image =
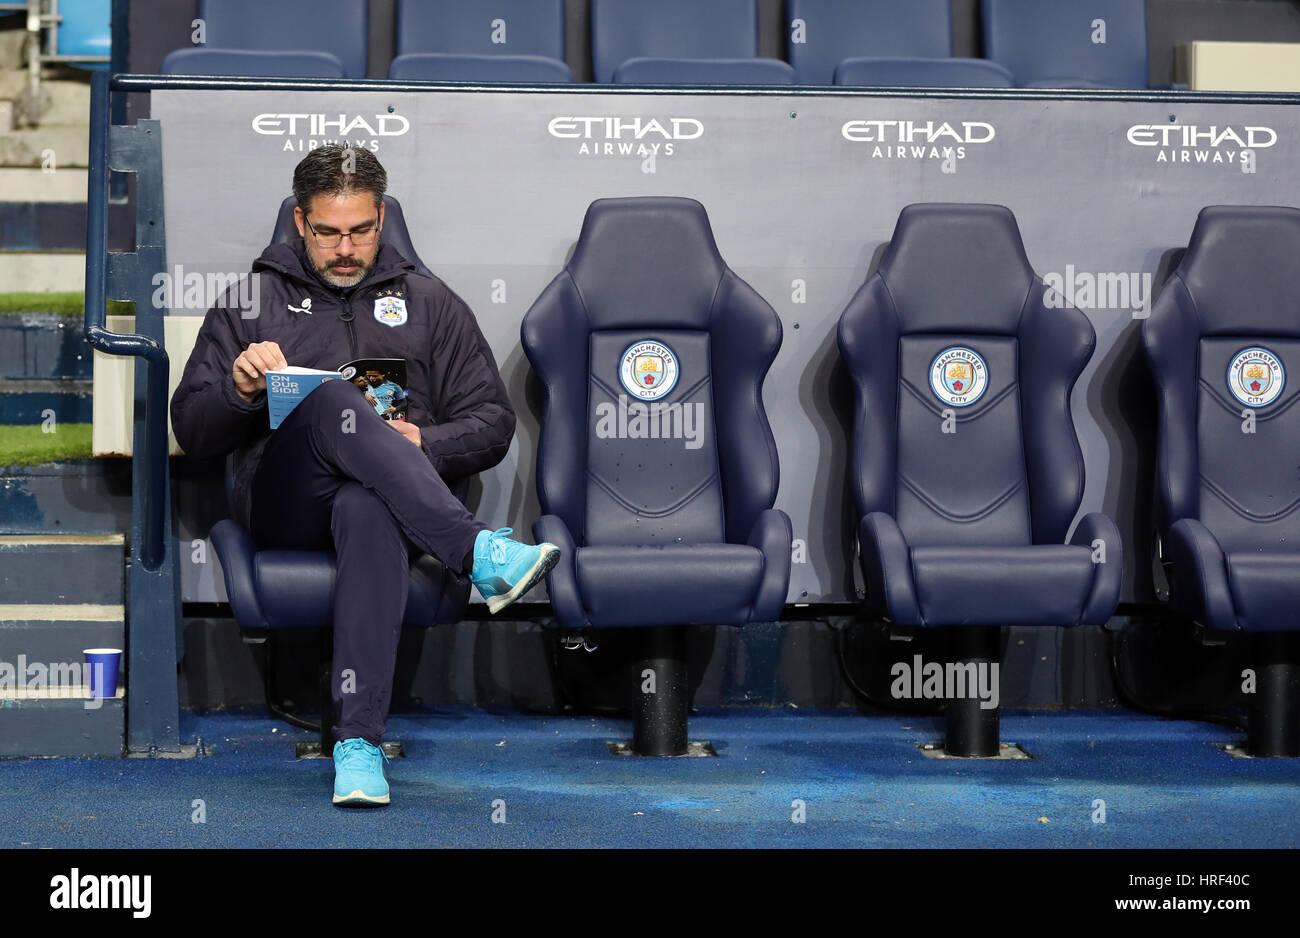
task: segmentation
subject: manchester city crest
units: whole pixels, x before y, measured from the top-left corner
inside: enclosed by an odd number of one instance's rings
[[[975,403],[987,389],[988,377],[986,365],[982,357],[972,350],[964,347],[951,347],[939,353],[930,365],[930,382],[933,392],[944,402],[955,407],[964,407]]]
[[[659,342],[644,340],[629,346],[622,355],[620,366],[620,380],[630,394],[642,400],[655,400],[667,394],[676,383],[678,375],[678,363],[675,355],[669,347]]]
[[[1252,347],[1240,351],[1233,359],[1228,369],[1227,380],[1229,388],[1238,401],[1252,408],[1264,407],[1276,400],[1282,392],[1285,382],[1285,371],[1278,357],[1263,347]]]
[[[378,322],[390,327],[396,327],[407,323],[408,315],[404,299],[396,296],[388,295],[375,298],[374,317]]]

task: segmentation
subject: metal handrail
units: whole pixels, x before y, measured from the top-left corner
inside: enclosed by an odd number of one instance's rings
[[[107,213],[109,177],[110,101],[110,75],[104,71],[92,75],[88,179],[85,308],[85,334],[90,346],[109,354],[143,357],[148,364],[143,454],[147,491],[155,496],[167,478],[168,441],[167,430],[169,362],[166,350],[160,343],[143,335],[114,333],[106,328],[108,259],[107,246]],[[155,570],[162,562],[165,550],[164,499],[146,496],[143,500],[143,524],[140,556],[146,569]]]
[[[1168,104],[1207,103],[1264,104],[1294,105],[1300,102],[1300,92],[1224,92],[1154,89],[1131,89],[885,88],[846,86],[642,86],[593,83],[552,84],[412,81],[392,79],[347,79],[125,74],[117,74],[112,77],[112,90],[142,94],[156,90],[387,91],[396,93],[413,92],[460,91],[515,93],[682,96],[693,95],[788,97],[824,96],[868,98],[955,98],[966,99],[1137,101]]]

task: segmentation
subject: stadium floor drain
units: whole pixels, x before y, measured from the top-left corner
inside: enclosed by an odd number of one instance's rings
[[[716,757],[718,754],[712,743],[707,741],[688,742],[687,752],[679,757]],[[608,741],[607,745],[611,754],[621,756],[629,756],[636,755],[630,742],[624,741]]]
[[[998,755],[990,757],[977,757],[995,760],[1027,760],[1032,759],[1031,755],[1016,743],[1002,742],[1000,746]],[[922,743],[918,744],[918,748],[925,757],[932,759],[954,759],[977,758],[971,757],[954,756],[943,750],[943,741]]]

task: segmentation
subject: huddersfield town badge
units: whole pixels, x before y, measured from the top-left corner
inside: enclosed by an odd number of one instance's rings
[[[379,322],[390,327],[396,327],[407,323],[408,315],[404,299],[394,296],[389,295],[376,298],[374,309],[374,318]]]
[[[988,378],[986,365],[982,357],[969,348],[953,347],[940,352],[933,361],[930,368],[930,381],[932,390],[939,399],[952,406],[959,407],[969,406],[977,401],[987,388]]]
[[[668,346],[649,340],[644,340],[633,344],[626,349],[621,358],[620,369],[621,382],[630,394],[642,400],[655,400],[667,394],[676,383],[678,376],[678,364],[675,354]]]
[[[1227,380],[1229,388],[1238,401],[1252,408],[1264,407],[1276,400],[1282,392],[1285,382],[1285,371],[1278,357],[1266,349],[1258,346],[1241,350],[1233,359],[1228,369]]]

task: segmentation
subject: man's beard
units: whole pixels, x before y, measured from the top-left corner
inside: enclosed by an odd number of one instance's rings
[[[331,260],[325,267],[318,266],[315,268],[319,276],[327,283],[335,287],[346,288],[354,286],[361,282],[368,274],[373,264],[363,262],[358,258],[354,257],[349,260],[358,268],[355,272],[346,277],[342,277],[333,273],[333,267],[340,265],[340,259]]]

